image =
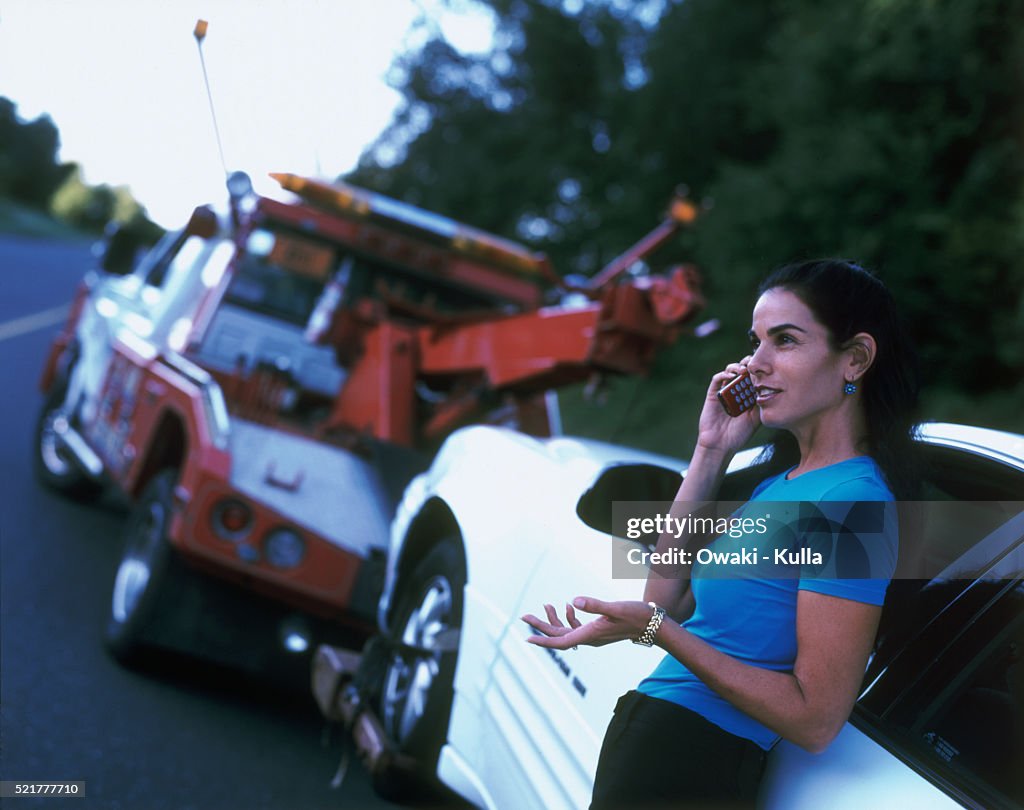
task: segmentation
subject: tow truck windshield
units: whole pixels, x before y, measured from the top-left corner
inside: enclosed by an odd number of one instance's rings
[[[311,240],[285,234],[274,234],[266,230],[258,230],[249,236],[246,253],[236,268],[224,299],[225,303],[263,314],[304,328],[336,263],[336,250],[331,246]]]

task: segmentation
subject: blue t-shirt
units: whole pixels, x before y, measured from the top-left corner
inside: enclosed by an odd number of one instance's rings
[[[693,565],[691,584],[696,608],[683,627],[712,646],[746,664],[791,673],[797,654],[796,621],[797,593],[802,589],[880,606],[896,564],[897,538],[895,511],[891,508],[868,508],[868,520],[860,519],[857,503],[895,500],[877,464],[868,456],[859,456],[786,480],[789,471],[762,481],[740,513],[753,518],[772,511],[769,526],[782,530],[759,534],[755,530],[741,537],[724,534],[708,545],[709,551],[723,552],[757,548],[758,565],[729,567],[729,572],[718,571],[713,563]],[[689,708],[727,731],[751,740],[767,751],[780,736],[722,698],[675,658],[668,654],[650,675],[639,684],[638,692]],[[773,553],[780,545],[799,556],[787,570]],[[822,565],[808,565],[809,555],[822,551]],[[835,509],[842,511],[841,531],[836,531]],[[868,526],[867,532],[847,531],[848,527]]]

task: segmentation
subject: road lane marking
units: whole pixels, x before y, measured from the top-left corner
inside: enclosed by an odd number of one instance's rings
[[[0,342],[60,323],[65,320],[70,309],[70,302],[63,305],[26,316],[10,320],[0,324]]]

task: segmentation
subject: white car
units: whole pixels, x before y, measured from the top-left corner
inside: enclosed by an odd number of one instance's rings
[[[650,672],[664,653],[627,644],[556,652],[525,643],[530,630],[519,618],[549,602],[586,594],[609,600],[640,598],[643,580],[611,577],[612,546],[627,542],[610,534],[611,501],[669,501],[675,493],[686,463],[589,441],[560,438],[537,440],[498,428],[472,427],[450,436],[430,469],[409,485],[392,527],[389,566],[377,620],[392,644],[383,664],[378,708],[385,728],[401,749],[468,801],[485,808],[580,808],[588,805],[601,740],[616,699]],[[765,808],[1020,807],[1024,800],[1024,533],[1024,436],[932,422],[920,428],[927,468],[925,520],[931,580],[898,578],[890,588],[879,636],[852,719],[825,753],[813,755],[783,741],[770,754],[760,802]],[[743,501],[764,473],[752,464],[758,453],[750,450],[734,459],[720,498]]]

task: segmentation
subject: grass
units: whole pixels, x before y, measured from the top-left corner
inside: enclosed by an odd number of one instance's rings
[[[588,399],[582,386],[567,388],[559,394],[564,433],[571,435],[584,436],[682,458],[689,457],[696,439],[697,420],[711,375],[726,363],[720,357],[731,348],[729,341],[711,338],[700,341],[683,338],[676,345],[660,354],[648,377],[610,378],[604,389]]]
[[[0,199],[0,233],[51,239],[93,239],[94,237],[76,229],[40,211],[25,206],[9,199]]]
[[[661,355],[648,378],[621,378],[610,380],[606,391],[588,401],[581,386],[564,389],[559,395],[564,431],[567,435],[583,436],[683,458],[690,457],[696,438],[697,421],[710,376],[725,365],[722,348],[729,349],[728,342],[708,340],[697,342],[683,338],[677,345]],[[980,393],[933,385],[924,387],[920,412],[922,421],[944,421],[974,425],[1024,434],[1024,381],[1001,389]],[[765,434],[758,432],[752,442],[763,440]]]

